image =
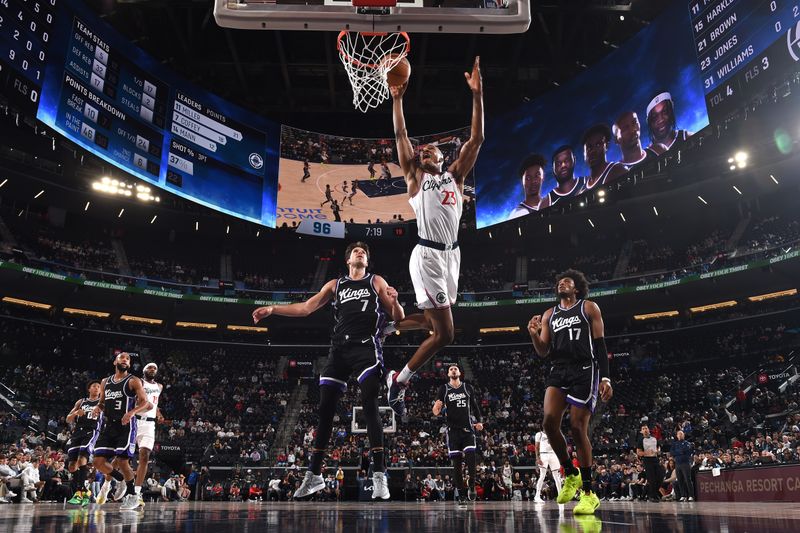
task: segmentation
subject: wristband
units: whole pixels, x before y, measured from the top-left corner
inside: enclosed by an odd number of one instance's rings
[[[600,381],[602,382],[604,381],[611,385],[611,382],[610,378],[606,377],[602,377]]]

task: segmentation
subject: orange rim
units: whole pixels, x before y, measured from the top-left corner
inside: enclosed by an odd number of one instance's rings
[[[381,65],[374,63],[364,63],[352,57],[343,49],[342,40],[349,32],[346,30],[342,30],[337,37],[337,49],[340,55],[347,61],[358,67],[376,69]],[[407,32],[395,32],[405,38],[405,46],[403,52],[401,53],[402,57],[407,56],[410,51],[410,38]],[[371,37],[388,35],[388,32],[356,32],[362,35]]]

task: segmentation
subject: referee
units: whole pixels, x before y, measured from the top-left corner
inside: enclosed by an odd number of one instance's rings
[[[659,460],[660,446],[657,439],[651,435],[648,425],[641,425],[641,434],[638,439],[637,446],[637,454],[642,460],[645,470],[647,481],[647,488],[649,500],[653,502],[660,502],[659,488],[661,481],[659,474]]]

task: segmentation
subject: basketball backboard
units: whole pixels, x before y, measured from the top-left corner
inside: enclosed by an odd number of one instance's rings
[[[387,406],[380,406],[379,411],[383,424],[383,432],[388,434],[396,432],[397,426],[394,410]],[[359,406],[353,406],[351,425],[351,434],[367,434],[366,422],[363,416],[363,407]]]
[[[215,0],[214,14],[217,24],[222,27],[244,29],[319,31],[441,33],[472,33],[501,34],[524,33],[530,25],[530,0]]]

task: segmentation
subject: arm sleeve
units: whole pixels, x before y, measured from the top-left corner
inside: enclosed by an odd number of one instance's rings
[[[594,346],[597,353],[598,362],[600,373],[600,378],[610,378],[609,373],[608,352],[604,337],[594,339]]]
[[[479,402],[474,389],[470,384],[469,386],[470,400],[472,403],[475,410],[476,423],[478,422],[482,422],[482,414]]]

